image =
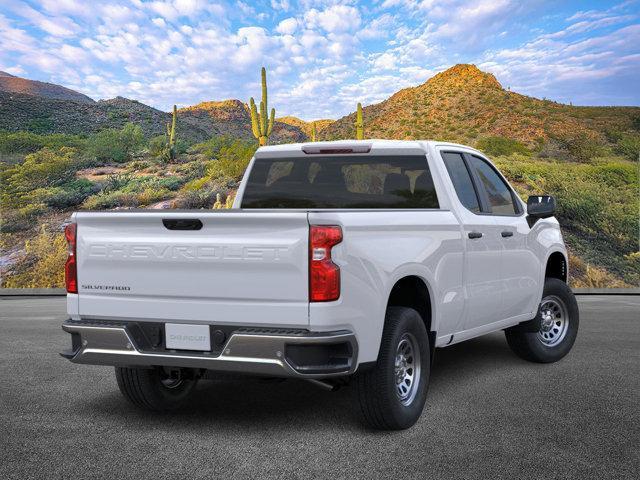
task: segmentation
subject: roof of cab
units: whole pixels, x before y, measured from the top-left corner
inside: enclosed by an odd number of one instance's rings
[[[448,142],[429,140],[396,140],[374,139],[367,139],[365,140],[343,140],[282,144],[276,145],[263,146],[258,149],[258,152],[265,153],[282,153],[301,152],[304,146],[311,147],[311,146],[325,148],[370,145],[372,149],[380,148],[383,149],[405,148],[423,149],[430,146],[448,146],[468,149],[477,151],[474,147]]]

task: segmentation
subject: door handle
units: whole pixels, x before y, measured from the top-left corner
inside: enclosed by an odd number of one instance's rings
[[[512,232],[514,231],[504,231],[500,233],[503,238],[512,237],[514,233]]]
[[[200,230],[203,226],[202,222],[198,219],[163,219],[162,221],[164,226],[170,230]]]
[[[478,239],[482,237],[484,235],[480,232],[474,231],[468,233],[468,237],[471,239]]]

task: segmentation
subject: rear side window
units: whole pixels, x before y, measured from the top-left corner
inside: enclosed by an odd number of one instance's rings
[[[513,215],[517,213],[512,193],[510,189],[490,164],[480,158],[475,156],[471,156],[471,168],[475,170],[477,176],[487,196],[491,210],[494,215]]]
[[[241,208],[439,208],[437,196],[425,156],[319,156],[291,159],[256,159],[249,176],[242,201]]]
[[[476,213],[480,213],[480,207],[477,195],[469,172],[465,164],[462,154],[453,152],[442,152],[442,157],[455,189],[457,195],[461,203],[469,210]]]

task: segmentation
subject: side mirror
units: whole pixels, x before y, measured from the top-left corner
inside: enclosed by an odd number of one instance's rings
[[[546,195],[541,195],[539,196],[529,196],[527,203],[527,214],[531,217],[538,219],[551,217],[555,214],[556,202],[554,197]]]

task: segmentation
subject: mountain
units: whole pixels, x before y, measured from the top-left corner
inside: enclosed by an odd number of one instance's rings
[[[321,119],[308,122],[298,118],[294,116],[283,116],[285,117],[276,118],[276,122],[277,121],[296,127],[300,129],[309,137],[311,136],[312,124],[316,124],[316,131],[319,137],[323,137],[319,134],[328,126],[335,121],[334,120],[328,119]]]
[[[225,135],[248,140],[254,139],[251,127],[251,120],[248,106],[239,100],[231,100],[203,102],[193,106],[178,109],[178,118],[186,120],[200,129],[207,131],[209,137],[213,135]],[[289,143],[306,141],[306,135],[300,127],[276,120],[270,140],[273,143]]]
[[[0,72],[0,92],[12,94],[28,94],[50,99],[72,101],[82,103],[94,103],[94,100],[83,94],[59,85],[22,78],[11,75],[5,72]]]
[[[508,137],[519,141],[530,147],[540,146],[549,140],[583,135],[599,142],[605,142],[606,132],[610,130],[627,131],[640,123],[640,107],[576,107],[522,95],[503,88],[493,75],[479,70],[475,65],[459,64],[434,76],[421,85],[400,90],[385,101],[363,108],[365,136],[369,138],[410,139],[432,139],[456,141],[460,143],[473,144],[481,137],[494,136]],[[355,113],[351,113],[328,126],[323,132],[323,139],[355,138]]]
[[[119,97],[107,100],[94,101],[88,97],[60,86],[22,79],[5,74],[0,77],[0,85],[13,85],[12,89],[0,87],[0,130],[16,131],[25,130],[41,133],[89,134],[108,128],[120,128],[129,121],[140,126],[147,137],[164,134],[166,123],[171,120],[171,115],[137,101]],[[179,110],[177,126],[178,137],[192,143],[204,141],[214,135],[225,135],[249,140],[253,138],[249,112],[246,105],[238,100],[206,102]],[[272,143],[299,142],[307,139],[301,128],[276,121],[271,139]],[[19,90],[13,80],[18,80],[20,85],[29,85],[33,88]]]

